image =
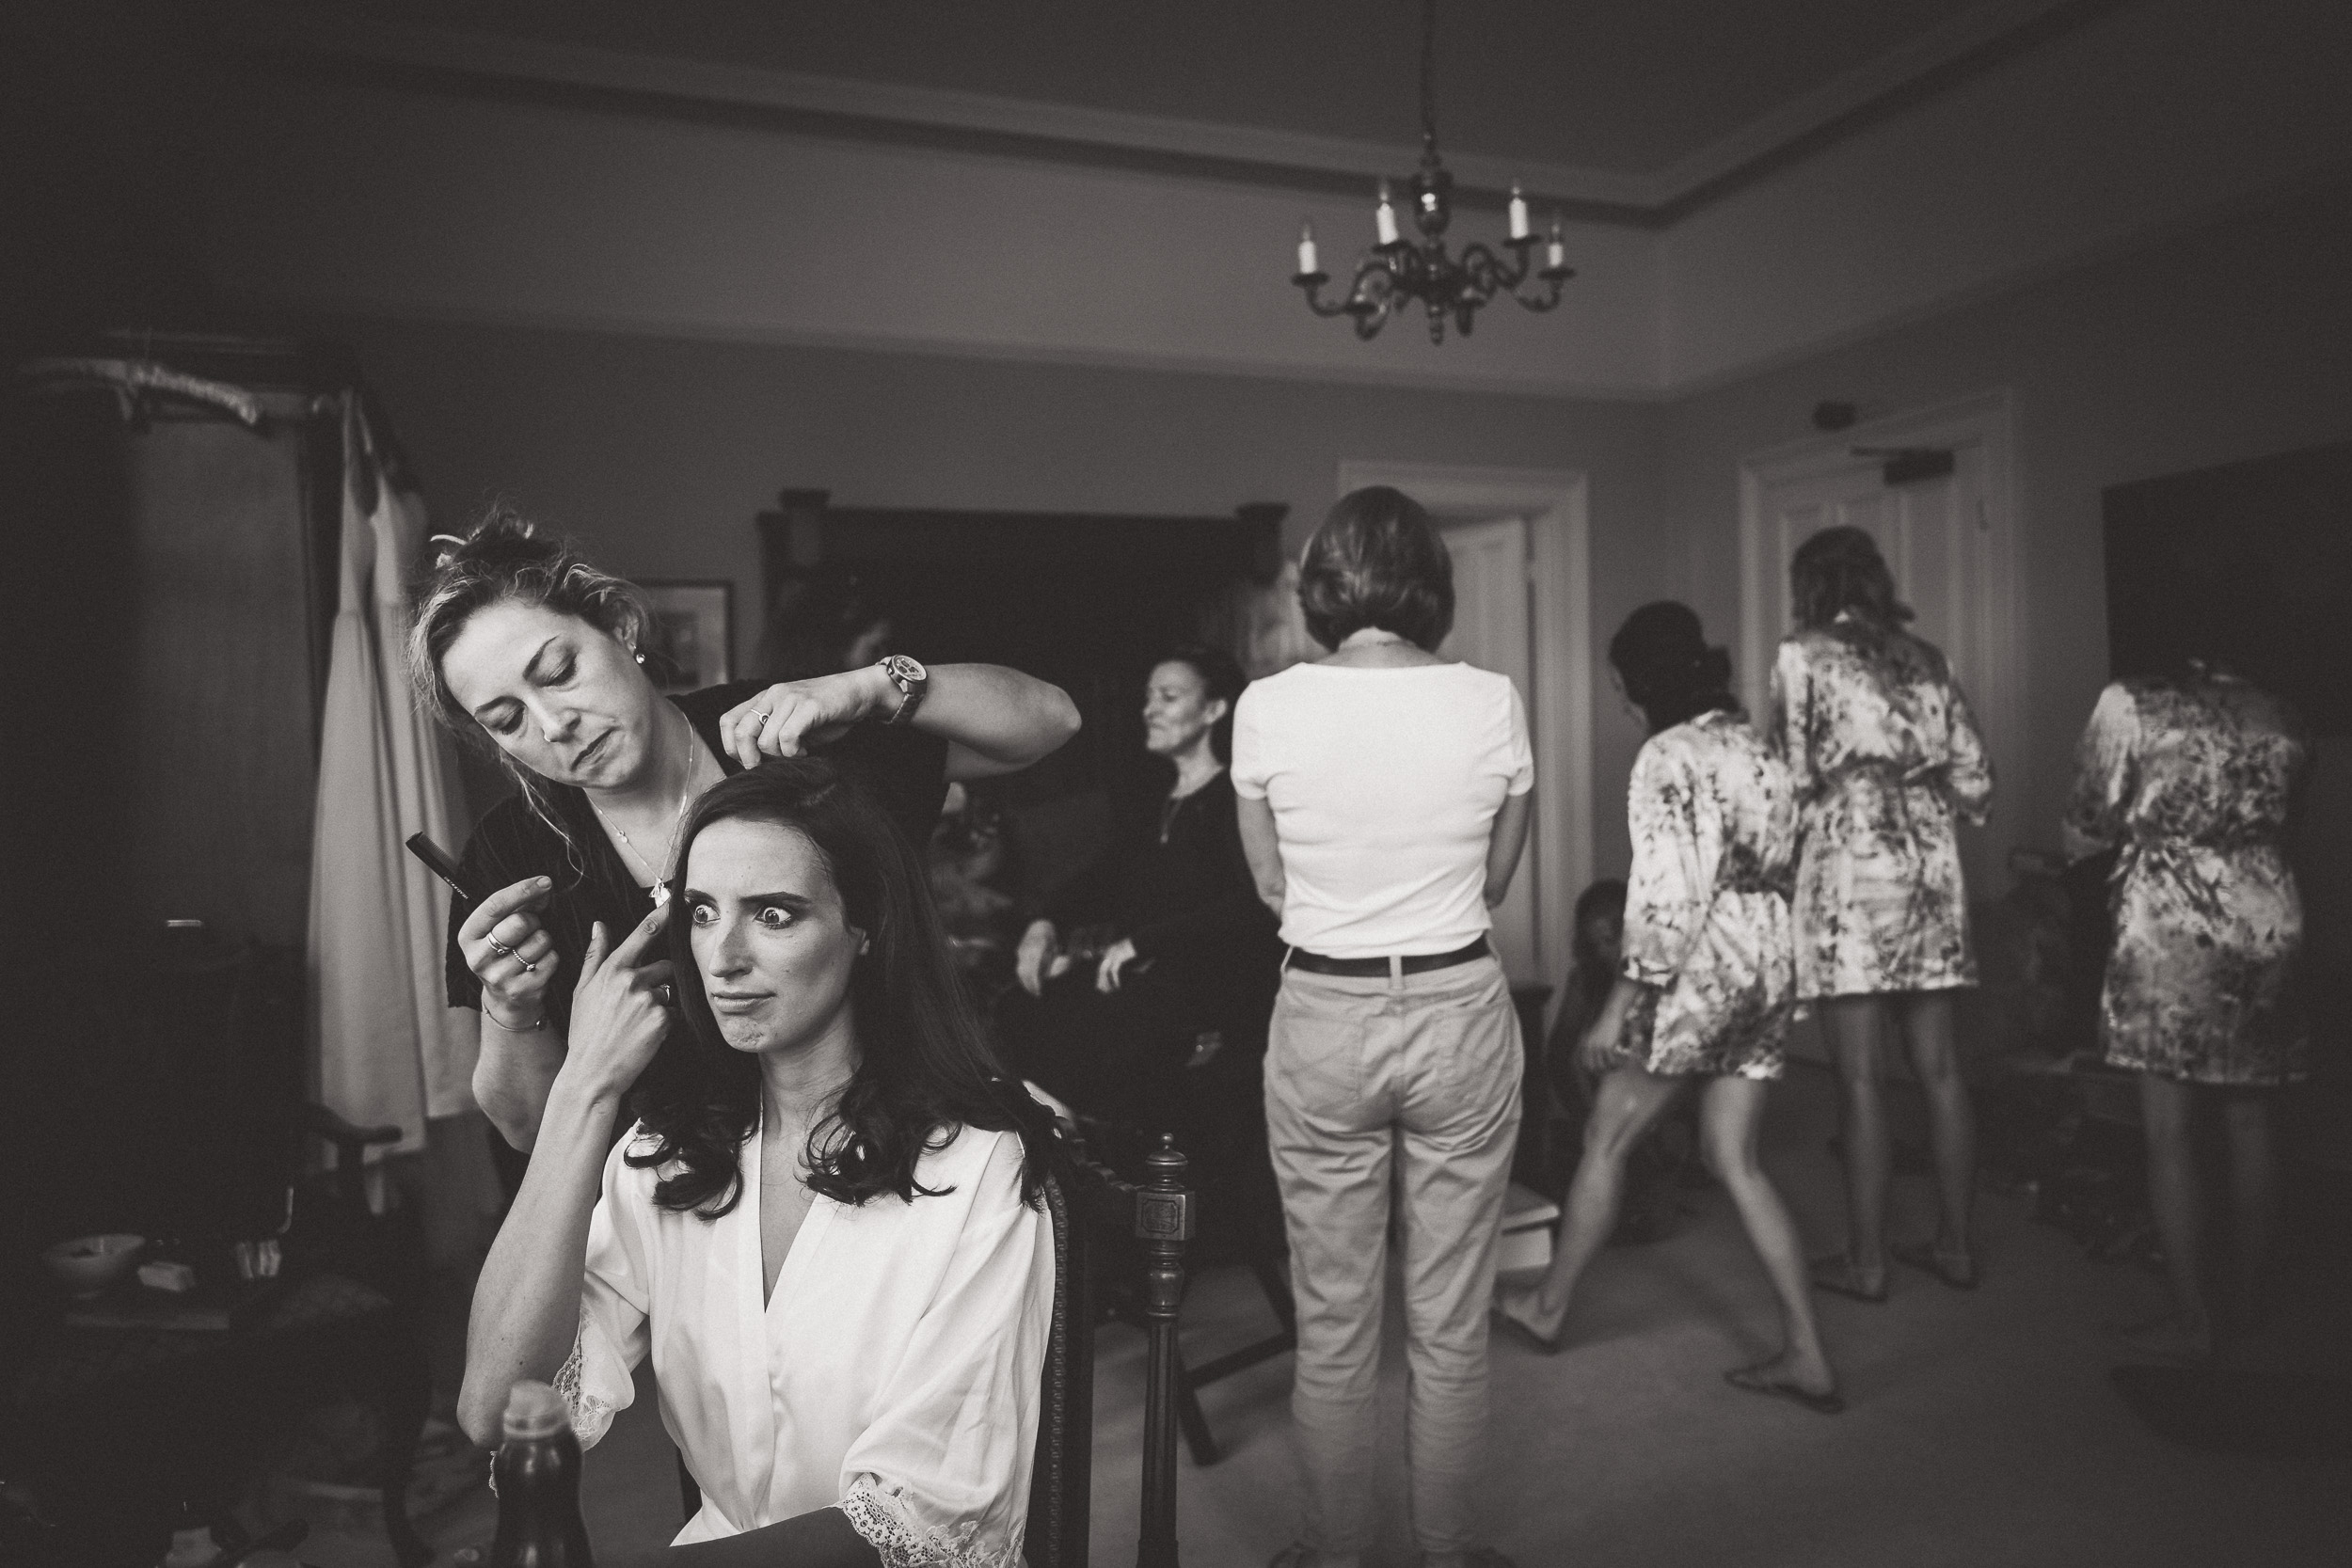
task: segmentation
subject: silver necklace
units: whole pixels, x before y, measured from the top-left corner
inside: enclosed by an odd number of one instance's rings
[[[656,908],[663,906],[670,897],[669,882],[648,857],[635,846],[630,837],[615,819],[602,810],[590,797],[591,808],[619,839],[624,848],[637,859],[652,877],[649,892]],[[665,867],[675,849],[677,835],[682,826],[683,809],[691,792],[691,782],[694,769],[694,732],[690,721],[685,752],[682,760],[684,770],[679,796],[672,814],[672,826],[662,863]]]

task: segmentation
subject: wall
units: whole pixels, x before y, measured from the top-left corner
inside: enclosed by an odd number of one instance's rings
[[[353,344],[421,473],[438,529],[457,528],[496,494],[581,535],[603,562],[636,578],[730,578],[737,585],[738,654],[749,651],[760,605],[754,517],[785,487],[825,487],[839,504],[1222,515],[1247,500],[1288,503],[1287,543],[1295,548],[1329,504],[1343,458],[1584,470],[1591,481],[1594,667],[1609,632],[1630,607],[1678,586],[1682,564],[1676,541],[1657,529],[1661,411],[1646,404],[1391,388],[578,332],[337,316],[308,325]],[[1596,853],[1602,867],[1620,869],[1627,859],[1622,789],[1640,736],[1602,691],[1596,696]]]
[[[2137,0],[1788,166],[1682,219],[1662,236],[1660,292],[1663,386],[1679,396],[1883,331],[1898,322],[2012,289],[2098,255],[2136,248],[2166,228],[2204,220],[2219,207],[2352,164],[2352,99],[2340,86],[2352,58],[2352,7],[2304,0]]]
[[[2337,181],[2162,245],[1676,404],[1666,414],[1664,504],[1685,541],[1687,590],[1713,627],[1737,628],[1739,585],[1737,464],[1752,453],[1810,435],[1808,413],[1819,399],[1853,400],[1868,420],[2004,386],[2013,393],[2017,438],[2022,758],[2012,759],[1993,829],[1995,844],[2055,845],[2074,741],[2106,673],[2100,491],[2113,484],[2352,437],[2352,182]]]

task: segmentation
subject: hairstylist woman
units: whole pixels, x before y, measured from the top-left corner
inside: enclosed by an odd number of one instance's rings
[[[1264,1087],[1272,1156],[1283,1199],[1298,1317],[1294,1413],[1301,1453],[1304,1505],[1297,1541],[1274,1559],[1279,1568],[1354,1568],[1368,1547],[1377,1427],[1375,1402],[1393,1170],[1401,1158],[1411,1517],[1425,1565],[1501,1562],[1477,1546],[1472,1483],[1481,1471],[1487,1408],[1487,1323],[1498,1228],[1519,1112],[1522,1049],[1506,979],[1488,943],[1489,910],[1502,899],[1526,836],[1534,769],[1523,706],[1507,677],[1437,657],[1454,610],[1449,556],[1424,512],[1399,491],[1375,486],[1343,497],[1306,546],[1298,592],[1309,632],[1332,654],[1251,684],[1238,704],[1232,771],[1244,850],[1290,950],[1270,1031]]]
[[[450,1004],[482,1008],[486,1023],[473,1084],[477,1099],[510,1145],[528,1149],[564,1052],[572,990],[594,922],[628,931],[666,895],[685,812],[707,786],[763,757],[813,752],[837,760],[918,845],[927,841],[948,780],[1014,770],[1052,752],[1077,730],[1075,707],[1058,689],[1007,669],[977,664],[924,669],[910,658],[764,689],[745,681],[664,700],[641,667],[649,614],[632,586],[593,566],[571,544],[499,509],[444,558],[421,594],[408,652],[422,702],[462,736],[489,741],[521,789],[479,822],[462,860],[483,900],[453,903],[447,968]]]

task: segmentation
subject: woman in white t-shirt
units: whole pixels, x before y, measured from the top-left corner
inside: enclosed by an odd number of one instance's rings
[[[1428,1568],[1504,1562],[1475,1544],[1472,1483],[1480,1473],[1487,1402],[1487,1318],[1500,1218],[1519,1115],[1522,1047],[1507,982],[1488,942],[1489,911],[1504,895],[1526,837],[1534,769],[1523,704],[1507,677],[1437,657],[1454,610],[1449,554],[1423,510],[1396,490],[1375,486],[1342,498],[1304,551],[1298,593],[1309,631],[1332,654],[1251,684],[1237,705],[1232,771],[1244,848],[1289,951],[1269,1035],[1264,1085],[1272,1157],[1282,1193],[1298,1316],[1294,1406],[1305,1484],[1298,1539],[1274,1558],[1275,1568],[1354,1568],[1368,1547],[1377,1428],[1375,1403],[1391,1190],[1401,1192],[1410,1389],[1408,1460],[1412,1526]]]

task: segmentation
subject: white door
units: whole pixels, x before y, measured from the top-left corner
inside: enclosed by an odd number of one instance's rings
[[[1750,637],[1749,667],[1740,673],[1753,713],[1762,721],[1772,649],[1795,625],[1788,565],[1797,547],[1820,529],[1842,526],[1860,528],[1873,536],[1889,565],[1899,598],[1916,613],[1911,629],[1942,650],[1988,737],[1998,731],[1989,705],[1995,698],[1983,563],[1984,454],[1980,447],[1956,451],[1954,472],[1943,478],[1889,486],[1879,459],[1851,458],[1830,469],[1760,475],[1768,623]],[[1962,833],[1963,865],[1973,890],[1995,889],[1986,834]]]
[[[1509,676],[1532,715],[1534,709],[1528,523],[1523,517],[1509,516],[1491,520],[1440,522],[1440,529],[1452,557],[1456,610],[1452,632],[1439,649],[1440,655]],[[1554,978],[1541,973],[1537,934],[1534,866],[1540,862],[1533,830],[1507,897],[1494,912],[1493,943],[1513,985],[1551,984]]]

